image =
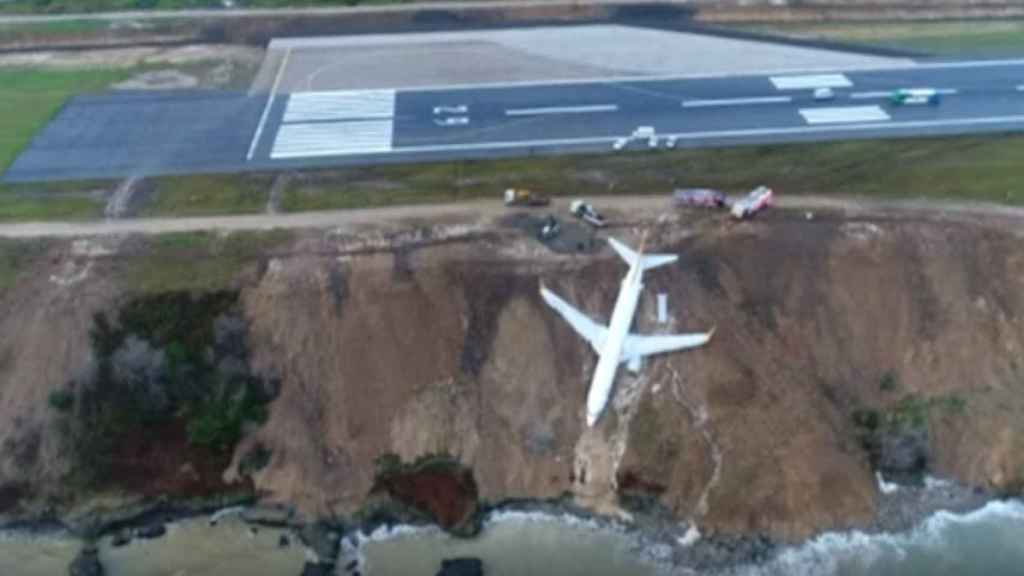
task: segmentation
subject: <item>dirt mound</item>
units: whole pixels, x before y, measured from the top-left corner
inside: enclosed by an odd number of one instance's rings
[[[764,533],[787,539],[868,522],[874,514],[878,494],[873,464],[900,462],[900,454],[874,454],[903,436],[924,442],[925,470],[982,486],[1014,491],[1024,479],[1024,364],[1024,256],[1013,233],[966,220],[861,214],[853,220],[819,211],[813,221],[782,211],[739,225],[714,216],[652,226],[648,245],[681,254],[680,263],[648,275],[634,330],[649,333],[718,329],[709,347],[649,360],[639,376],[620,374],[610,408],[594,430],[583,431],[583,404],[596,356],[537,296],[540,280],[597,319],[608,318],[624,267],[610,251],[574,256],[551,253],[509,227],[470,236],[405,233],[401,250],[348,251],[351,243],[329,233],[308,232],[241,280],[240,305],[248,325],[251,369],[281,384],[265,425],[253,427],[235,451],[235,465],[255,449],[269,451],[269,461],[251,479],[267,501],[292,503],[308,515],[352,514],[363,506],[375,483],[376,461],[386,455],[410,462],[426,454],[449,454],[469,468],[480,499],[493,503],[508,499],[573,497],[605,513],[656,501],[683,519],[720,534]],[[118,290],[98,265],[85,274],[68,273],[66,258],[47,258],[2,295],[0,362],[0,485],[14,495],[34,471],[60,468],[50,440],[47,395],[88,362],[88,318],[115,300]],[[655,295],[668,295],[669,322],[657,323]],[[615,230],[625,242],[638,242],[638,232]],[[44,280],[57,271],[77,284]]]

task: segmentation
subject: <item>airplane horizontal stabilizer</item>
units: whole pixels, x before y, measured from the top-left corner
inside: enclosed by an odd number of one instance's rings
[[[633,266],[639,257],[638,253],[632,250],[632,249],[613,238],[609,237],[608,241],[611,246],[626,263],[631,267]]]
[[[678,255],[654,254],[642,256],[643,268],[645,271],[653,268],[672,263],[678,260]]]
[[[678,255],[660,254],[641,255],[624,244],[613,238],[608,238],[608,242],[623,260],[631,267],[635,265],[638,260],[641,262],[643,270],[648,270],[660,266],[674,262],[678,259]]]

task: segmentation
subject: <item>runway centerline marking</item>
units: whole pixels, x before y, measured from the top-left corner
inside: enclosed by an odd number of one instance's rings
[[[851,81],[843,74],[819,74],[815,75],[785,76],[771,76],[770,80],[777,90],[791,90],[825,88],[844,88],[852,86]]]
[[[819,134],[866,131],[871,130],[896,131],[901,129],[991,125],[1012,123],[1024,125],[1024,115],[942,120],[907,121],[901,122],[875,122],[860,124],[808,126],[692,132],[688,133],[664,133],[661,137],[674,137],[680,140],[694,140],[712,138],[737,138],[757,136]],[[404,146],[393,149],[393,153],[440,152],[448,152],[464,150],[481,150],[510,148],[610,144],[619,137],[609,136],[604,137],[569,138],[563,139],[513,141],[438,145]]]
[[[736,106],[779,103],[788,103],[792,101],[792,98],[788,96],[773,96],[771,97],[756,97],[742,98],[691,100],[684,101],[681,105],[685,108],[716,107],[721,106]]]
[[[851,93],[850,96],[851,99],[876,99],[887,98],[892,95],[892,91],[869,91],[867,92],[861,92]]]
[[[612,104],[596,105],[566,106],[558,107],[545,107],[514,109],[507,109],[505,112],[506,116],[519,116],[542,115],[565,114],[578,114],[608,112],[613,112],[618,110],[618,105]]]
[[[889,91],[879,91],[857,92],[849,94],[851,99],[874,99],[889,98],[895,91],[891,90]],[[935,93],[941,95],[955,95],[959,93],[958,89],[946,88],[935,89]]]
[[[851,107],[805,108],[798,110],[808,124],[830,124],[860,122],[875,122],[889,120],[890,116],[879,106],[855,106]]]

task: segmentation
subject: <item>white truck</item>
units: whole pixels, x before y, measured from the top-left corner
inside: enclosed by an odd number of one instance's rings
[[[765,186],[759,186],[744,197],[732,203],[730,210],[731,215],[736,219],[743,220],[751,217],[770,205],[773,199],[773,193],[772,189]]]

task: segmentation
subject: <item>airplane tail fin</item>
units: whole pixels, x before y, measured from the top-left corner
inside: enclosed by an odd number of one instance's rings
[[[656,254],[644,255],[635,251],[613,238],[608,238],[609,243],[622,259],[631,267],[639,261],[641,263],[643,270],[647,270],[674,262],[678,259],[678,255]]]

